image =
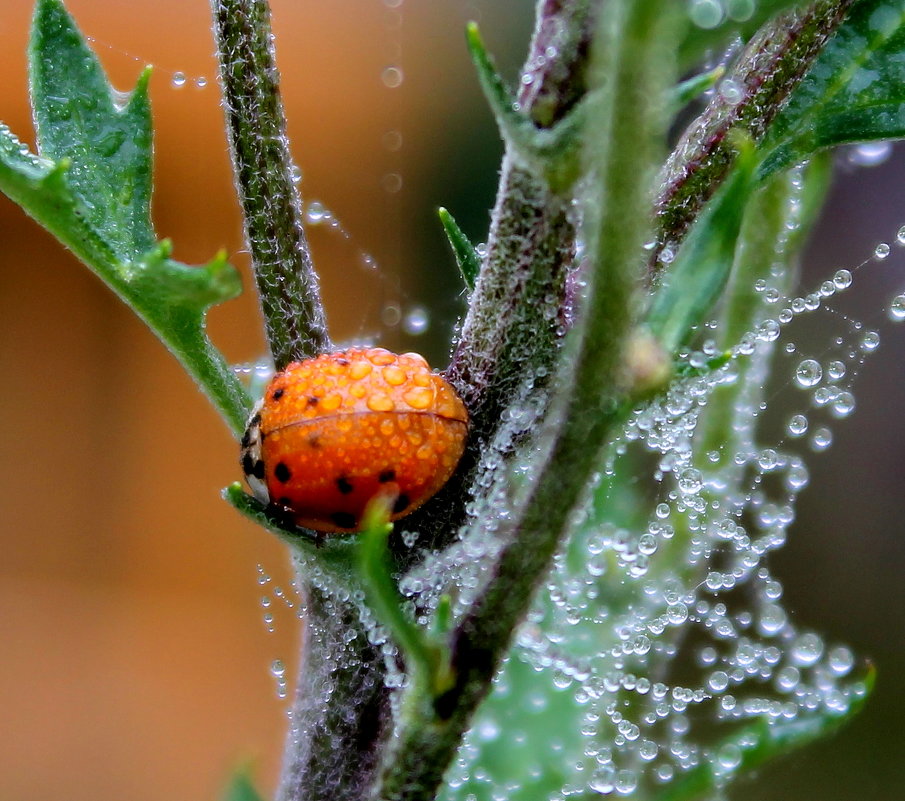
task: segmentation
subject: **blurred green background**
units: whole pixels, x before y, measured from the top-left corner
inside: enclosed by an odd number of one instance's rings
[[[269,668],[277,658],[294,670],[295,614],[276,599],[273,586],[289,583],[284,550],[218,500],[219,489],[239,477],[235,442],[169,355],[103,286],[5,198],[0,197],[0,433],[6,454],[0,467],[0,799],[87,801],[214,798],[237,760],[251,759],[264,788],[274,786],[287,708]],[[485,237],[501,148],[466,55],[462,35],[465,20],[477,18],[505,74],[514,78],[530,33],[533,8],[526,0],[453,0],[441,4],[394,0],[272,1],[286,108],[304,197],[324,204],[341,222],[341,231],[323,222],[309,229],[335,340],[375,339],[386,347],[419,350],[440,367],[465,298],[434,210],[445,204],[476,242]],[[831,452],[809,458],[813,479],[802,498],[790,543],[772,562],[796,620],[874,660],[879,670],[878,692],[865,713],[839,735],[768,769],[731,797],[878,801],[905,797],[901,721],[905,715],[905,528],[902,502],[905,471],[905,331],[884,322],[887,300],[905,288],[905,254],[896,246],[887,260],[862,267],[843,309],[882,331],[883,343],[857,383],[858,412],[837,428]],[[178,259],[199,263],[224,246],[243,270],[247,268],[222,127],[206,2],[71,0],[67,3],[120,89],[131,86],[144,62],[157,65],[151,89],[157,125],[155,219],[160,234],[173,238]],[[828,207],[809,248],[803,286],[810,290],[839,267],[858,265],[905,222],[905,153],[894,150],[886,162],[870,168],[854,166],[843,153]],[[5,0],[0,11],[0,117],[24,139],[31,139],[24,56],[31,0]],[[211,334],[232,361],[254,362],[264,350],[253,295],[212,312]],[[827,342],[825,319],[813,314],[792,332],[804,349]],[[395,88],[385,70],[400,67],[404,78]],[[259,584],[258,564],[274,582]],[[430,325],[417,334],[423,310]]]

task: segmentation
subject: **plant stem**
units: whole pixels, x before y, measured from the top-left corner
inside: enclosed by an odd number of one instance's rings
[[[568,528],[571,515],[621,412],[622,344],[631,325],[631,298],[644,257],[642,247],[648,227],[652,180],[664,131],[663,99],[674,75],[670,48],[664,44],[676,40],[671,0],[612,0],[602,11],[594,48],[598,62],[599,108],[591,117],[589,132],[590,160],[601,184],[592,230],[587,231],[597,259],[559,378],[560,389],[537,445],[541,462],[526,492],[515,501],[505,529],[498,534],[506,542],[488,584],[456,629],[451,640],[457,685],[434,705],[431,714],[411,718],[403,728],[389,760],[379,798],[389,801],[423,801],[432,798],[478,704],[484,697],[558,545]]]
[[[649,264],[652,276],[660,269],[659,257],[667,247],[674,252],[701,208],[714,193],[731,168],[735,152],[727,137],[731,129],[742,129],[757,143],[832,34],[842,22],[855,0],[817,0],[806,8],[780,15],[752,39],[736,64],[723,80],[721,86],[732,86],[733,92],[717,91],[706,110],[685,133],[664,167],[661,192],[657,202],[657,219],[656,246],[652,249]]]
[[[289,363],[326,350],[330,345],[319,290],[301,218],[301,200],[292,179],[292,166],[276,66],[267,0],[211,0],[225,110],[235,174],[269,345],[278,371]]]
[[[306,588],[305,620],[299,674],[284,758],[284,766],[277,797],[278,801],[352,801],[369,797],[379,766],[381,744],[391,723],[390,690],[385,684],[384,656],[369,642],[367,632],[354,603],[333,598],[319,587]]]
[[[472,436],[469,456],[473,457],[499,424],[501,411],[512,398],[514,388],[528,375],[551,366],[566,325],[561,316],[544,312],[563,309],[567,275],[574,261],[575,232],[567,199],[552,194],[542,179],[518,164],[508,150],[503,160],[501,182],[493,212],[487,250],[448,373],[470,410]],[[563,118],[583,95],[592,21],[591,0],[541,0],[537,8],[537,21],[517,98],[521,108],[541,127],[550,127]],[[556,51],[555,59],[544,56],[550,47]]]

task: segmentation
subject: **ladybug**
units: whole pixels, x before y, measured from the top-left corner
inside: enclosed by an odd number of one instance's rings
[[[467,409],[448,382],[430,369],[423,357],[414,353],[397,355],[380,348],[353,348],[290,364],[274,376],[250,419],[242,442],[241,463],[248,485],[259,501],[286,515],[295,525],[327,533],[357,531],[368,503],[379,494],[386,494],[393,503],[391,521],[407,515],[433,496],[451,476],[463,452],[468,425]]]

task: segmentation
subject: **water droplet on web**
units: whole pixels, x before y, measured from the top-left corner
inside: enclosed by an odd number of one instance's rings
[[[850,163],[857,166],[871,167],[879,165],[888,160],[892,152],[892,146],[890,142],[871,142],[855,145],[849,149],[847,158]]]
[[[399,193],[403,185],[403,178],[399,173],[393,172],[384,175],[381,179],[381,184],[385,191],[391,194]]]
[[[751,18],[756,8],[756,4],[755,0],[726,0],[726,12],[729,18],[737,22],[744,22]]]
[[[303,173],[301,168],[297,165],[293,164],[290,169],[290,178],[292,183],[296,184],[300,183],[303,177]]]
[[[839,269],[834,275],[833,282],[837,290],[844,290],[850,287],[852,283],[852,273],[847,269]]]
[[[407,312],[403,320],[403,329],[408,335],[417,336],[424,334],[429,329],[430,323],[430,318],[426,309],[421,306],[413,306]]]
[[[397,66],[388,66],[381,72],[381,80],[384,85],[389,88],[398,88],[403,82],[404,78],[402,70]]]
[[[688,8],[689,17],[693,24],[703,29],[709,30],[718,27],[723,19],[724,10],[722,4],[717,0],[692,0]]]
[[[865,353],[874,351],[879,346],[880,342],[879,332],[874,331],[869,331],[864,334],[860,344],[860,349]]]
[[[173,73],[171,80],[171,85],[175,88],[180,88],[184,87],[187,81],[187,78],[184,72],[178,71]]]
[[[810,443],[812,450],[817,452],[825,450],[832,444],[832,432],[827,427],[820,427],[813,432]]]
[[[851,650],[844,646],[837,646],[830,651],[828,655],[828,663],[833,673],[839,676],[845,676],[850,672],[854,665],[854,656]]]
[[[879,243],[876,247],[874,251],[874,258],[878,260],[885,260],[889,256],[891,249],[888,243]]]
[[[286,697],[287,693],[286,668],[282,660],[276,658],[271,665],[270,671],[276,682],[276,693],[278,698],[282,699]]]
[[[795,414],[788,420],[787,429],[791,437],[801,437],[807,432],[808,426],[808,420],[806,416],[802,414]]]
[[[389,130],[383,134],[382,143],[383,147],[388,151],[393,152],[399,151],[401,149],[403,142],[402,134],[397,130]]]
[[[799,363],[795,373],[795,380],[798,385],[803,388],[810,388],[816,386],[821,380],[823,375],[823,371],[820,363],[813,359],[806,359]]]
[[[895,322],[900,322],[905,319],[905,294],[901,294],[893,298],[888,310],[888,315],[891,320]]]
[[[325,219],[328,213],[323,204],[318,201],[310,201],[306,210],[306,220],[309,224],[314,225],[322,223]]]
[[[198,76],[194,81],[195,87],[200,90],[206,88],[208,84],[208,78],[204,76]]]
[[[381,312],[381,318],[384,325],[391,328],[399,325],[402,318],[402,312],[399,304],[390,302],[384,305],[384,306]]]

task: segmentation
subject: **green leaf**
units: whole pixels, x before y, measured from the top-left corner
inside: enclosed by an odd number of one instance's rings
[[[480,270],[481,260],[477,251],[446,208],[440,207],[437,212],[451,247],[463,279],[468,289],[473,290]]]
[[[735,249],[747,202],[756,184],[755,173],[758,163],[752,142],[745,140],[733,171],[718,194],[706,207],[684,241],[676,257],[665,274],[652,302],[647,321],[649,328],[667,351],[672,352],[686,341],[695,326],[703,321],[720,296],[729,278]]]
[[[4,126],[0,126],[0,189],[85,263],[146,322],[195,379],[238,436],[243,430],[252,403],[241,382],[205,334],[205,315],[208,307],[235,297],[242,291],[238,274],[221,253],[204,266],[193,267],[172,260],[169,241],[156,243],[150,220],[151,139],[146,70],[133,93],[122,105],[60,0],[38,0],[31,44],[32,93],[41,155],[34,155]]]
[[[677,114],[684,107],[710,89],[724,76],[726,71],[724,66],[720,65],[712,69],[693,76],[677,84],[670,92],[668,102],[673,115]]]
[[[249,772],[246,768],[240,768],[233,776],[222,797],[222,801],[264,801],[263,797],[257,792],[252,782]]]
[[[150,69],[145,69],[131,95],[122,95],[111,88],[95,55],[88,47],[60,0],[37,0],[29,52],[31,93],[39,152],[54,161],[69,160],[72,166],[68,176],[73,192],[81,198],[87,222],[109,243],[120,258],[130,259],[150,250],[155,241],[150,215],[152,130],[148,90]]]
[[[578,102],[572,110],[553,126],[548,128],[538,127],[532,118],[519,108],[515,96],[499,75],[485,47],[476,23],[470,22],[466,30],[466,40],[482,89],[497,123],[502,137],[509,147],[510,153],[528,169],[545,180],[551,191],[561,193],[570,189],[581,173],[582,136],[587,124],[590,95]]]
[[[823,711],[808,717],[800,717],[790,721],[781,719],[773,721],[762,719],[740,729],[724,739],[712,749],[715,754],[725,753],[740,761],[731,777],[734,782],[766,763],[831,734],[846,724],[860,712],[873,690],[877,671],[869,665],[862,680],[863,692],[844,712],[833,714]],[[697,801],[709,798],[727,782],[727,775],[718,775],[718,767],[714,760],[703,760],[698,766],[679,777],[656,794],[655,801]]]
[[[763,177],[804,160],[819,149],[841,144],[901,138],[905,137],[905,7],[900,0],[862,0],[855,4],[849,15],[818,57],[770,128],[761,147],[768,154],[761,169]]]

